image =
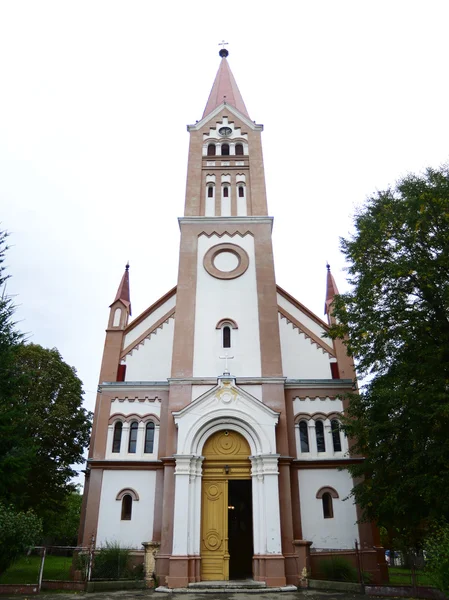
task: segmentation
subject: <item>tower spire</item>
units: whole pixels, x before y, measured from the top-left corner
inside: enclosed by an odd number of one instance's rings
[[[221,42],[222,47],[219,52],[221,59],[220,65],[211,90],[208,101],[203,114],[203,118],[224,102],[233,106],[241,113],[248,118],[250,118],[234,77],[230,69],[227,59],[229,52],[224,46],[225,42]]]
[[[125,267],[125,271],[123,275],[119,286],[117,292],[116,296],[112,304],[119,300],[127,307],[129,311],[129,315],[131,315],[130,289],[129,284],[129,261]]]
[[[329,320],[331,319],[330,306],[332,303],[334,298],[339,292],[334,278],[331,272],[329,263],[326,264],[327,272],[326,294],[325,307],[324,314],[327,314]]]

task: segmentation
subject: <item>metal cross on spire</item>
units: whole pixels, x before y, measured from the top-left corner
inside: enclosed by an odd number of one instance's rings
[[[225,58],[227,57],[229,53],[227,49],[224,47],[229,44],[223,40],[217,45],[221,46],[220,50],[219,51],[219,55],[221,58]]]
[[[222,46],[224,50],[224,46],[229,44],[227,43],[229,42],[225,42],[223,39],[218,45]]]
[[[228,376],[230,375],[230,372],[228,366],[228,360],[232,359],[235,357],[233,356],[229,356],[227,352],[224,356],[219,356],[219,358],[225,360],[225,368],[223,374],[223,375]]]

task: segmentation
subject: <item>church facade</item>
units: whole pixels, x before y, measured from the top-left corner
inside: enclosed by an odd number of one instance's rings
[[[251,578],[273,587],[298,583],[304,568],[309,569],[315,557],[335,548],[350,556],[356,540],[367,554],[366,568],[377,578],[376,531],[370,524],[358,523],[358,509],[348,497],[354,482],[343,466],[362,458],[349,456],[347,439],[338,427],[345,406],[340,396],[354,387],[354,367],[341,342],[326,337],[328,325],[276,284],[271,237],[273,219],[268,214],[261,140],[262,127],[251,120],[228,63],[226,49],[220,51],[221,61],[202,119],[189,127],[190,141],[184,217],[179,219],[181,233],[178,285],[131,322],[128,266],[110,308],[88,464],[80,533],[80,544],[118,542],[124,547],[141,549],[143,541],[160,544],[155,569],[161,583],[176,589],[197,581]],[[326,303],[328,322],[332,322],[331,305],[337,287],[328,268]]]

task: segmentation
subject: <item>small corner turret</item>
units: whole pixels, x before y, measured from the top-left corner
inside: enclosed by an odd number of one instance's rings
[[[113,302],[110,306],[110,315],[108,325],[108,329],[116,330],[119,329],[123,329],[127,326],[129,318],[131,314],[130,289],[129,284],[129,261],[126,265],[125,270],[118,288],[116,296]]]

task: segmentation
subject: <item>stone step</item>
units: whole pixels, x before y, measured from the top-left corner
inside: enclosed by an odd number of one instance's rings
[[[249,580],[240,580],[218,581],[204,581],[192,583],[188,584],[188,587],[194,589],[201,589],[205,588],[216,589],[223,588],[235,590],[233,588],[252,589],[256,588],[258,589],[262,588],[266,588],[266,582],[260,582],[248,579]]]
[[[266,584],[262,582],[199,582],[195,584],[189,584],[189,588],[180,588],[172,589],[162,586],[155,589],[155,592],[169,593],[173,592],[190,594],[194,593],[199,594],[226,593],[239,594],[237,593],[252,594],[257,594],[283,592],[296,592],[298,588],[293,585],[289,585],[282,587],[266,587]],[[207,584],[213,584],[213,586]],[[250,584],[256,584],[255,586]]]

